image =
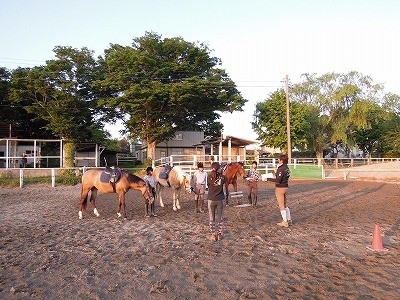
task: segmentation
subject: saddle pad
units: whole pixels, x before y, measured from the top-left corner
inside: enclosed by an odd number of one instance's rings
[[[168,179],[169,171],[170,170],[164,169],[160,171],[159,176],[160,179]]]
[[[100,182],[107,183],[109,183],[113,174],[111,173],[107,173],[104,171],[103,171],[100,176]],[[120,180],[121,176],[121,171],[117,169],[115,171],[116,176],[115,181],[116,182],[118,182]]]

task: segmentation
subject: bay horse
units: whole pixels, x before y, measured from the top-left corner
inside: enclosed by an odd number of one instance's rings
[[[117,193],[119,197],[118,210],[117,215],[121,218],[121,208],[123,208],[124,219],[126,216],[126,212],[125,195],[130,189],[139,190],[146,201],[146,214],[149,205],[153,206],[154,200],[146,182],[141,178],[126,171],[121,169],[117,169],[121,178],[112,185],[110,182],[103,182],[100,180],[104,170],[98,169],[91,169],[82,174],[82,185],[80,203],[79,219],[83,219],[83,214],[86,210],[89,191],[91,190],[90,201],[94,209],[93,211],[96,216],[100,215],[96,207],[95,202],[98,191],[105,193]],[[153,210],[152,214],[154,214]]]
[[[223,175],[226,177],[225,182],[225,195],[226,205],[228,205],[229,199],[229,184],[232,184],[235,192],[237,192],[237,176],[238,174],[242,176],[244,178],[246,178],[246,173],[244,169],[244,166],[242,162],[232,162],[227,164],[223,170]]]
[[[187,193],[191,193],[190,179],[190,175],[186,173],[178,166],[174,166],[169,172],[168,179],[160,178],[160,173],[165,172],[165,167],[161,166],[156,168],[153,173],[153,176],[156,183],[156,201],[159,201],[161,207],[165,206],[163,202],[162,195],[162,189],[169,187],[173,188],[173,210],[176,211],[181,209],[180,202],[179,203],[181,189],[184,188]]]

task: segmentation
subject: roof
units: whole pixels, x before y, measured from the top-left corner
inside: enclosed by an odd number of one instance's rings
[[[239,138],[231,136],[226,136],[226,137],[211,139],[202,141],[200,145],[199,143],[197,146],[214,145],[219,145],[222,139],[222,146],[228,146],[229,139],[231,142],[231,146],[236,147],[246,146],[259,143],[257,141],[253,141]]]

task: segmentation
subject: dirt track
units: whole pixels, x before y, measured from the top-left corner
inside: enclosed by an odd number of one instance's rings
[[[80,185],[73,187],[28,186],[21,189],[0,188],[0,254],[1,260],[0,283],[0,299],[248,299],[398,299],[400,282],[400,219],[400,185],[395,183],[344,181],[311,181],[291,180],[289,206],[292,211],[294,225],[288,229],[275,226],[280,219],[271,183],[261,183],[259,209],[227,207],[225,213],[225,239],[216,243],[209,240],[207,214],[194,214],[192,196],[184,195],[181,211],[173,213],[170,200],[164,210],[157,206],[158,218],[144,218],[144,201],[138,192],[128,192],[128,221],[116,218],[117,199],[115,194],[100,194],[97,203],[101,216],[96,218],[90,209],[81,222],[78,217]],[[383,243],[389,252],[371,252],[365,248],[371,244],[374,223],[379,223],[383,233]]]

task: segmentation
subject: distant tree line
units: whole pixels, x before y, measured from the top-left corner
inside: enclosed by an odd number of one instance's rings
[[[312,74],[303,74],[301,82],[292,85],[289,90],[291,139],[292,147],[302,151],[314,151],[317,157],[322,158],[326,152],[339,147],[346,150],[348,154],[355,147],[363,151],[364,156],[377,157],[400,157],[400,97],[392,93],[385,93],[383,85],[373,83],[372,79],[357,72],[350,72],[346,74],[333,73],[320,75]],[[266,145],[287,150],[286,113],[286,90],[279,89],[267,97],[264,101],[257,103],[252,124],[253,128],[258,134],[262,142]]]

